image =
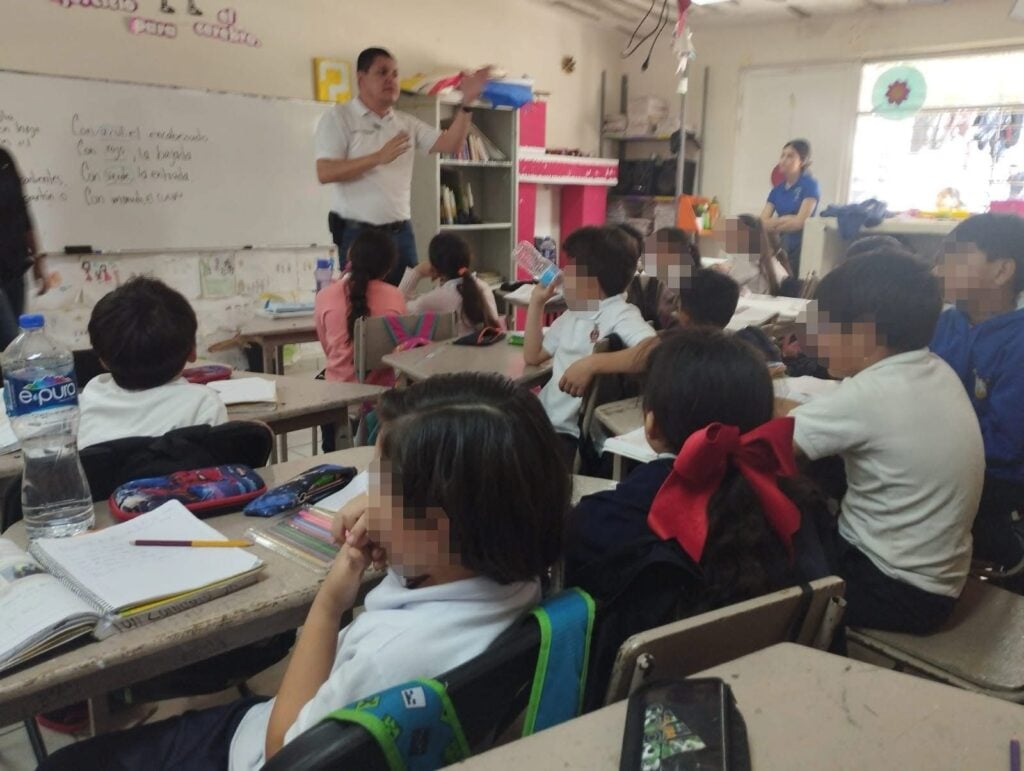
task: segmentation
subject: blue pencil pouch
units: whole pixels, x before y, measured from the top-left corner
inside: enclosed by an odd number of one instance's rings
[[[250,516],[269,517],[313,503],[345,487],[357,473],[356,468],[325,464],[321,464],[268,491],[248,503],[243,510],[245,514]]]

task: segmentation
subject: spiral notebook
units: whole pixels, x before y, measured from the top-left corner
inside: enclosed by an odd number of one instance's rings
[[[258,557],[242,548],[141,547],[130,544],[133,539],[219,540],[225,537],[195,516],[176,500],[127,522],[73,538],[45,538],[34,541],[26,553],[9,540],[0,539],[0,637],[0,672],[68,641],[90,633],[99,638],[177,613],[255,582],[264,564]]]

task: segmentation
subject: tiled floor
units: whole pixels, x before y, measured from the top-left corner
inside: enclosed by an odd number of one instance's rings
[[[0,771],[30,771],[37,766],[23,724],[0,727]],[[232,689],[220,693],[205,696],[170,700],[154,705],[138,714],[133,714],[123,727],[127,727],[144,717],[150,709],[155,708],[155,713],[145,719],[147,723],[180,714],[188,709],[197,709],[226,703],[238,697],[238,692]],[[324,367],[323,357],[317,346],[303,346],[295,360],[286,366],[286,374],[312,377]],[[269,695],[276,692],[287,663],[286,659],[249,681],[248,685],[255,693]],[[288,438],[289,456],[294,459],[312,457],[313,436],[310,430],[292,432]],[[51,752],[73,743],[81,737],[72,737],[43,728],[41,731],[47,750]]]

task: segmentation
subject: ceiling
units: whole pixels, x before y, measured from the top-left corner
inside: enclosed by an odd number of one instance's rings
[[[693,26],[739,24],[757,22],[794,20],[826,16],[870,12],[884,13],[888,9],[907,6],[939,5],[949,0],[726,0],[713,5],[691,6],[689,18]],[[652,0],[546,0],[552,5],[629,34],[652,6]],[[653,25],[662,7],[663,0],[653,0],[655,9],[644,25]],[[667,7],[671,24],[675,21],[676,0],[668,0]]]

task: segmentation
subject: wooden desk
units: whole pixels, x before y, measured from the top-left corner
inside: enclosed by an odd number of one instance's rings
[[[366,401],[375,402],[386,389],[380,386],[344,382],[320,380],[308,377],[254,373],[235,371],[234,377],[261,377],[275,381],[277,389],[277,404],[259,403],[233,405],[227,409],[231,420],[253,420],[263,422],[270,426],[275,435],[281,436],[279,455],[281,461],[288,461],[286,433],[330,423],[336,423],[340,434],[351,442],[351,426],[348,419],[348,408]]]
[[[312,313],[311,316],[285,319],[273,319],[256,317],[241,327],[239,334],[244,341],[258,343],[262,349],[264,373],[272,374],[280,374],[284,373],[283,346],[295,343],[316,342],[318,338]]]
[[[551,375],[551,360],[539,366],[528,366],[524,363],[522,346],[514,346],[503,340],[489,346],[457,346],[448,341],[440,342],[398,353],[389,354],[383,357],[383,363],[395,369],[401,376],[410,381],[420,381],[436,375],[469,372],[490,372],[504,375],[521,385],[532,386],[544,383]]]
[[[321,580],[313,570],[257,545],[253,549],[266,564],[262,578],[256,584],[183,612],[130,631],[117,634],[101,642],[90,642],[0,677],[0,726],[32,715],[114,690],[297,627],[302,623]],[[367,468],[374,448],[355,448],[312,459],[276,465],[258,471],[271,487],[322,461]],[[239,512],[207,520],[214,528],[230,538],[242,537],[249,527],[267,526],[269,520],[245,516]],[[113,524],[105,502],[95,504],[97,528]],[[27,544],[23,523],[17,523],[3,535],[23,546]]]
[[[351,445],[351,427],[347,420],[348,407],[375,400],[387,389],[379,386],[321,380],[305,377],[235,371],[233,377],[263,377],[277,382],[277,402],[233,405],[227,409],[230,420],[252,420],[266,423],[276,435],[281,436],[279,456],[281,461],[288,461],[287,439],[285,435],[289,432],[318,426],[329,423],[336,423]],[[0,455],[0,482],[13,479],[21,474],[23,467],[21,451]],[[274,461],[279,453],[276,447]]]
[[[747,725],[752,767],[759,771],[778,770],[841,771],[928,769],[1007,769],[1009,739],[1024,737],[1024,708],[1010,703],[785,642],[696,675],[722,678],[730,685]],[[452,768],[483,771],[517,768],[618,769],[627,701],[622,701],[578,719],[482,754]]]
[[[596,408],[594,414],[604,428],[613,436],[620,436],[636,429],[643,425],[642,397],[632,397],[618,401],[605,403]]]
[[[301,625],[322,579],[316,572],[258,545],[251,547],[266,564],[261,580],[253,585],[181,613],[111,637],[101,642],[92,641],[0,676],[0,726],[142,681]],[[271,466],[258,471],[269,486],[277,485],[320,463],[332,463],[366,469],[373,455],[373,448],[362,447]],[[249,527],[267,527],[273,519],[247,517],[239,512],[209,519],[208,523],[229,538],[242,537]],[[573,500],[608,487],[608,480],[574,476]],[[27,544],[23,523],[17,523],[3,534],[23,547]],[[104,527],[114,523],[104,502],[96,505],[96,527]]]

